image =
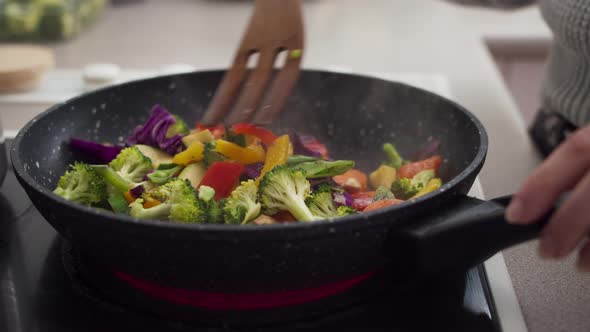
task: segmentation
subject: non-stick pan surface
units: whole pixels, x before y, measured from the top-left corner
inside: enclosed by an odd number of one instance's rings
[[[428,265],[424,247],[443,254],[448,233],[438,231],[446,228],[445,223],[460,211],[470,210],[449,228],[464,229],[465,215],[475,215],[471,209],[481,202],[464,198],[485,160],[487,140],[484,128],[474,116],[456,104],[434,94],[407,85],[361,76],[315,71],[304,71],[280,118],[273,125],[274,131],[283,132],[293,129],[314,135],[327,145],[332,157],[356,160],[359,168],[369,171],[377,167],[383,158],[381,147],[384,142],[393,142],[405,156],[434,139],[440,140],[444,162],[440,172],[445,184],[440,190],[416,200],[381,210],[330,221],[260,226],[184,225],[154,221],[140,221],[67,202],[51,193],[60,175],[77,158],[67,146],[70,136],[99,141],[122,142],[136,125],[143,122],[154,104],[160,104],[192,123],[196,122],[204,112],[222,76],[222,71],[209,71],[149,79],[116,86],[89,93],[53,107],[30,122],[20,131],[12,146],[11,157],[16,174],[39,211],[73,246],[90,263],[139,287],[174,287],[173,291],[193,290],[192,296],[219,294],[238,294],[214,304],[194,301],[188,304],[207,310],[249,310],[297,304],[297,300],[253,303],[239,294],[280,294],[285,291],[322,288],[326,286],[358,282],[393,262],[411,279],[418,270],[412,268]],[[460,257],[436,259],[441,266],[456,260],[472,264],[486,257]],[[423,245],[411,241],[433,235],[436,241]],[[418,227],[424,224],[437,231],[432,233]],[[485,213],[497,211],[497,205],[492,205]],[[519,239],[497,243],[508,245]]]

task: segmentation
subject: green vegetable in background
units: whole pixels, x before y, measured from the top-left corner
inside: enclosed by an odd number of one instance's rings
[[[63,38],[72,36],[75,32],[76,24],[73,14],[69,12],[65,1],[57,0],[45,0],[41,2],[40,9],[40,18],[37,29],[37,33],[42,39],[51,40],[57,40]]]
[[[319,160],[319,158],[315,157],[308,156],[302,155],[293,155],[288,157],[287,162],[288,165],[294,165],[299,164],[305,162],[311,162]]]
[[[4,7],[4,23],[8,35],[13,36],[26,36],[34,33],[37,27],[41,15],[40,8],[32,4],[24,4],[11,1],[6,3]]]
[[[160,185],[165,183],[179,173],[183,168],[182,166],[172,164],[172,167],[169,166],[169,164],[161,164],[157,170],[153,172],[148,174],[147,176],[150,181],[155,184]]]
[[[405,162],[405,161],[401,156],[393,144],[389,143],[387,143],[383,145],[383,150],[389,160],[386,164],[395,168],[395,169],[399,169]]]
[[[353,168],[356,162],[349,160],[328,161],[320,160],[316,160],[318,161],[300,163],[293,166],[293,169],[301,172],[307,179],[330,177],[340,175]]]

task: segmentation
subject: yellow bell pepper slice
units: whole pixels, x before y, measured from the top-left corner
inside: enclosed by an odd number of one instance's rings
[[[258,145],[253,145],[245,147],[239,145],[225,140],[220,139],[216,141],[216,151],[222,154],[232,160],[242,164],[250,164],[258,162],[264,162],[266,154],[262,146]]]
[[[187,147],[188,147],[193,143],[197,141],[204,143],[210,142],[210,141],[214,140],[214,137],[212,133],[208,130],[200,130],[202,131],[195,132],[183,137],[182,140],[183,144]]]
[[[282,135],[275,140],[267,149],[266,158],[264,165],[261,171],[261,175],[256,179],[257,186],[264,175],[264,174],[271,170],[275,167],[286,163],[289,156],[289,152],[291,144],[290,140],[288,135]]]
[[[184,151],[177,154],[173,157],[172,161],[174,164],[181,165],[185,166],[202,160],[203,156],[204,144],[198,141],[195,141]]]
[[[419,192],[415,194],[412,198],[416,198],[425,195],[434,191],[441,187],[442,183],[441,179],[439,178],[434,178],[429,181],[424,188],[422,188]]]

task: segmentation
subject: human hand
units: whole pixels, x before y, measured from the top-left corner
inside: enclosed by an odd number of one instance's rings
[[[577,266],[581,271],[590,272],[590,243],[587,239],[590,231],[590,125],[576,131],[549,156],[527,179],[518,193],[516,193],[507,209],[506,217],[509,222],[516,224],[531,224],[535,222],[550,210],[556,200],[565,192],[569,191],[570,195],[553,215],[543,230],[540,239],[540,254],[546,258],[559,258],[569,255],[584,241],[584,245],[580,248]]]

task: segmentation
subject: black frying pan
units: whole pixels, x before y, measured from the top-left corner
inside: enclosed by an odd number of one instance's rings
[[[281,117],[273,126],[278,133],[293,128],[316,136],[327,145],[332,157],[356,160],[358,167],[367,171],[375,168],[383,158],[381,148],[383,142],[392,141],[407,156],[433,138],[440,139],[444,162],[440,172],[445,184],[440,190],[410,202],[333,221],[257,226],[178,224],[154,221],[140,221],[71,203],[51,193],[58,178],[75,159],[66,142],[73,136],[92,140],[118,142],[127,136],[135,125],[145,120],[152,105],[159,103],[191,122],[197,121],[206,108],[223,72],[209,71],[149,79],[116,86],[89,93],[53,107],[28,123],[13,141],[11,156],[15,173],[38,210],[70,244],[88,278],[112,281],[104,291],[115,296],[125,295],[140,301],[151,299],[170,308],[221,317],[278,317],[271,314],[336,298],[346,290],[361,287],[364,281],[384,270],[393,270],[398,283],[434,273],[462,270],[479,263],[504,248],[535,237],[541,226],[510,226],[503,219],[505,201],[482,201],[466,196],[484,162],[488,144],[485,129],[475,117],[458,105],[437,95],[406,85],[361,76],[314,71],[304,71]]]

